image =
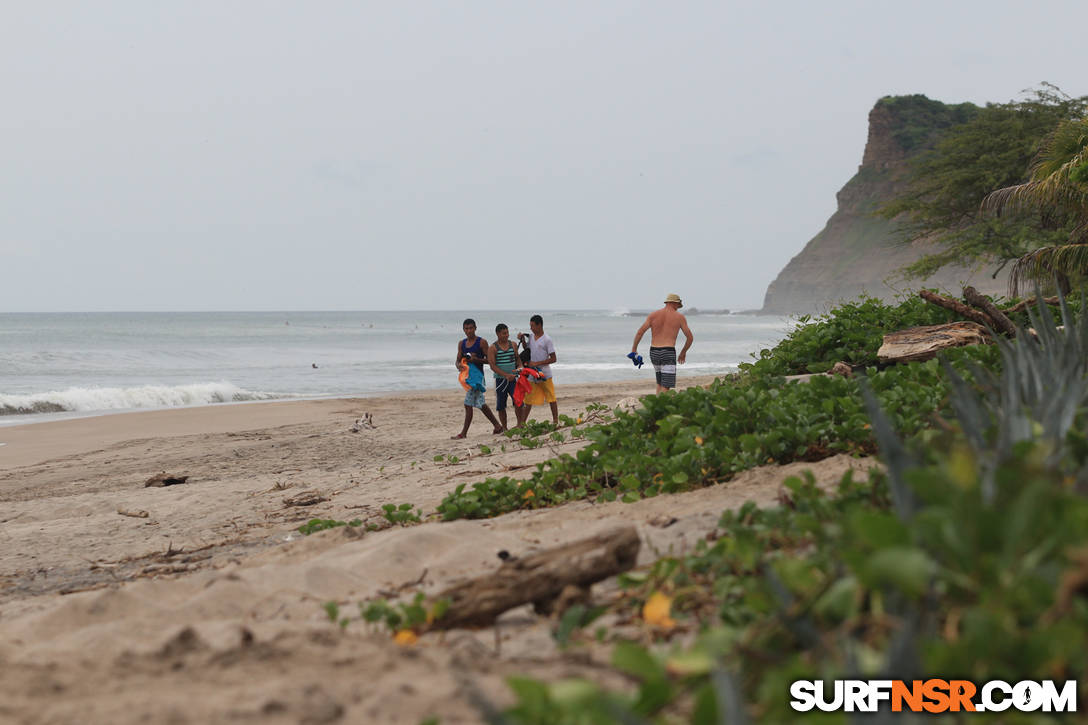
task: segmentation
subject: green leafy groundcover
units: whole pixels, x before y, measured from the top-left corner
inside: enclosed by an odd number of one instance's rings
[[[511,723],[563,723],[662,722],[735,722],[788,723],[820,715],[795,713],[789,707],[789,684],[796,679],[877,678],[905,674],[1014,682],[1024,679],[1084,680],[1088,670],[1088,601],[1067,595],[1062,582],[1088,570],[1088,499],[1072,491],[1059,472],[1040,469],[1041,447],[1028,443],[1000,468],[998,500],[986,502],[976,472],[952,449],[939,461],[912,471],[907,477],[926,505],[905,523],[892,513],[887,481],[880,475],[870,484],[843,480],[837,495],[828,496],[809,480],[787,480],[790,506],[762,510],[751,504],[722,516],[716,541],[702,544],[689,556],[658,560],[650,571],[628,578],[629,604],[634,610],[654,590],[669,594],[679,626],[699,631],[693,645],[656,648],[621,640],[613,650],[612,665],[638,682],[633,691],[616,693],[579,679],[547,683],[519,678],[510,683],[519,701],[507,714]],[[1005,712],[1003,722],[1050,722],[1054,715],[1019,715]],[[846,723],[845,714],[824,715],[821,722]],[[736,701],[734,718],[718,719]]]
[[[891,304],[869,297],[864,296],[842,304],[823,315],[798,317],[796,325],[787,336],[774,347],[760,351],[755,362],[740,364],[742,372],[753,375],[787,375],[824,372],[840,361],[856,366],[868,366],[877,364],[877,354],[885,334],[912,327],[942,324],[961,320],[948,310],[931,304],[916,296]],[[1012,321],[1024,327],[1031,326],[1025,309],[1011,315]],[[1080,306],[1080,297],[1067,302],[1075,313]],[[1003,306],[1016,300],[1000,300]]]
[[[521,508],[534,508],[582,499],[634,501],[644,497],[681,491],[727,480],[739,471],[769,463],[818,460],[839,453],[872,454],[876,447],[863,406],[857,380],[834,376],[817,376],[806,382],[788,382],[774,375],[750,374],[735,380],[719,380],[709,390],[698,387],[667,395],[647,396],[642,409],[629,413],[618,413],[615,422],[586,430],[590,444],[578,452],[541,463],[527,481],[506,477],[458,487],[436,508],[445,520],[490,517]],[[867,372],[882,407],[891,413],[897,428],[909,436],[930,425],[933,413],[944,408],[948,385],[937,361]],[[949,357],[960,367],[969,359],[990,366],[997,365],[998,354],[994,347],[973,347],[952,351]]]
[[[1078,704],[1088,692],[1088,318],[1075,322],[1064,308],[1062,332],[1044,310],[1030,321],[1039,336],[1021,333],[1014,342],[999,341],[1000,373],[975,368],[972,382],[962,378],[951,363],[941,367],[949,392],[945,419],[904,443],[897,409],[875,404],[881,390],[875,375],[865,406],[886,470],[858,483],[848,473],[833,495],[820,490],[811,477],[787,480],[784,505],[763,510],[752,504],[722,515],[716,534],[687,555],[659,559],[650,568],[621,577],[628,599],[619,605],[636,614],[651,597],[669,599],[674,624],[646,628],[638,641],[619,641],[613,650],[611,665],[631,678],[634,687],[617,692],[583,680],[511,681],[517,701],[504,717],[511,723],[630,723],[655,722],[728,723],[859,722],[847,713],[795,713],[789,707],[789,684],[795,680],[952,678],[985,681],[1053,680],[1078,682]],[[1069,722],[1067,714],[1007,711],[995,715],[1003,723]],[[679,637],[671,646],[663,641],[678,631],[696,634],[693,642]]]
[[[869,297],[863,296],[834,308],[823,316],[800,316],[793,330],[773,348],[760,350],[756,362],[741,364],[742,371],[763,375],[785,375],[824,372],[840,361],[853,365],[874,365],[877,361],[876,354],[886,333],[911,327],[941,324],[960,319],[949,311],[926,302],[918,297],[910,297],[894,305]]]

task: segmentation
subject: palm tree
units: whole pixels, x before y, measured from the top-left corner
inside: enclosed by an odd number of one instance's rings
[[[1045,285],[1057,278],[1059,286],[1068,291],[1070,278],[1088,274],[1088,118],[1063,122],[1047,140],[1031,169],[1029,181],[992,192],[982,201],[982,211],[998,214],[1033,209],[1042,213],[1045,220],[1060,224],[1071,223],[1070,239],[1064,244],[1039,248],[1017,259],[1010,273],[1009,295],[1016,296],[1035,284]]]

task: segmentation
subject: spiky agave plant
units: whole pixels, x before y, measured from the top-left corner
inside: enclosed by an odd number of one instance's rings
[[[950,401],[968,442],[981,466],[983,492],[987,499],[993,499],[994,473],[1018,443],[1031,440],[1041,441],[1048,452],[1046,465],[1057,466],[1067,457],[1067,434],[1074,423],[1077,412],[1088,398],[1088,314],[1081,314],[1078,320],[1071,312],[1064,296],[1059,295],[1062,324],[1060,329],[1048,306],[1041,301],[1027,310],[1034,334],[1020,330],[1013,341],[997,337],[1003,364],[1000,376],[975,366],[972,372],[979,385],[977,390],[971,387],[946,360],[941,363],[952,385]],[[1078,478],[1088,472],[1075,472]]]
[[[1029,181],[994,191],[982,201],[982,211],[996,214],[1027,209],[1041,211],[1045,217],[1058,221],[1068,220],[1072,225],[1068,243],[1037,249],[1019,258],[1011,270],[1009,281],[1009,296],[1016,296],[1034,283],[1046,283],[1056,276],[1063,287],[1067,279],[1083,276],[1088,270],[1088,118],[1062,123],[1048,139],[1031,170]]]
[[[1002,467],[1014,466],[1020,443],[1031,443],[1042,455],[1042,465],[1048,470],[1060,470],[1075,458],[1068,449],[1069,433],[1088,399],[1088,313],[1075,318],[1063,297],[1059,298],[1063,327],[1059,327],[1048,306],[1042,301],[1028,311],[1035,335],[1022,330],[1013,341],[998,337],[1003,365],[998,375],[974,365],[972,385],[942,358],[942,366],[951,383],[950,400],[955,417],[978,467],[979,493],[984,504],[995,505]],[[884,464],[895,513],[907,526],[930,502],[919,499],[910,480],[926,467],[903,443],[864,379],[859,381]],[[889,600],[888,612],[899,618],[901,628],[885,650],[885,673],[892,677],[917,670],[921,658],[913,640],[924,630],[931,629],[941,616],[939,603],[931,596],[915,601]],[[1061,474],[1072,475],[1082,484],[1088,480],[1088,465]],[[1006,470],[1005,485],[1010,483]]]

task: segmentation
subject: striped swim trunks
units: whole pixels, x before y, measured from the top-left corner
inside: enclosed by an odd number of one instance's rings
[[[675,347],[650,347],[650,360],[654,367],[657,385],[670,389],[676,388],[676,352]]]

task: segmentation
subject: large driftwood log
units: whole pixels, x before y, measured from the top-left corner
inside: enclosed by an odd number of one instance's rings
[[[634,568],[641,541],[634,526],[617,529],[524,557],[505,561],[496,572],[451,587],[435,596],[433,600],[448,599],[449,606],[444,615],[430,625],[429,629],[450,629],[459,627],[491,625],[499,615],[512,608],[529,603],[545,605],[558,597],[568,586],[587,588],[594,583]]]
[[[916,327],[894,332],[884,336],[882,345],[877,354],[879,360],[883,362],[906,362],[923,361],[935,357],[938,351],[947,348],[986,343],[990,342],[990,336],[986,329],[977,323],[965,321],[939,325]]]
[[[1002,312],[986,297],[982,295],[972,286],[964,287],[963,295],[966,301],[972,305],[980,309],[995,322],[996,329],[1011,337],[1015,337],[1016,333],[1016,327],[1006,315]]]
[[[918,295],[928,302],[950,310],[965,318],[985,327],[995,328],[995,324],[987,315],[964,304],[958,301],[932,292],[927,290],[921,290]]]

